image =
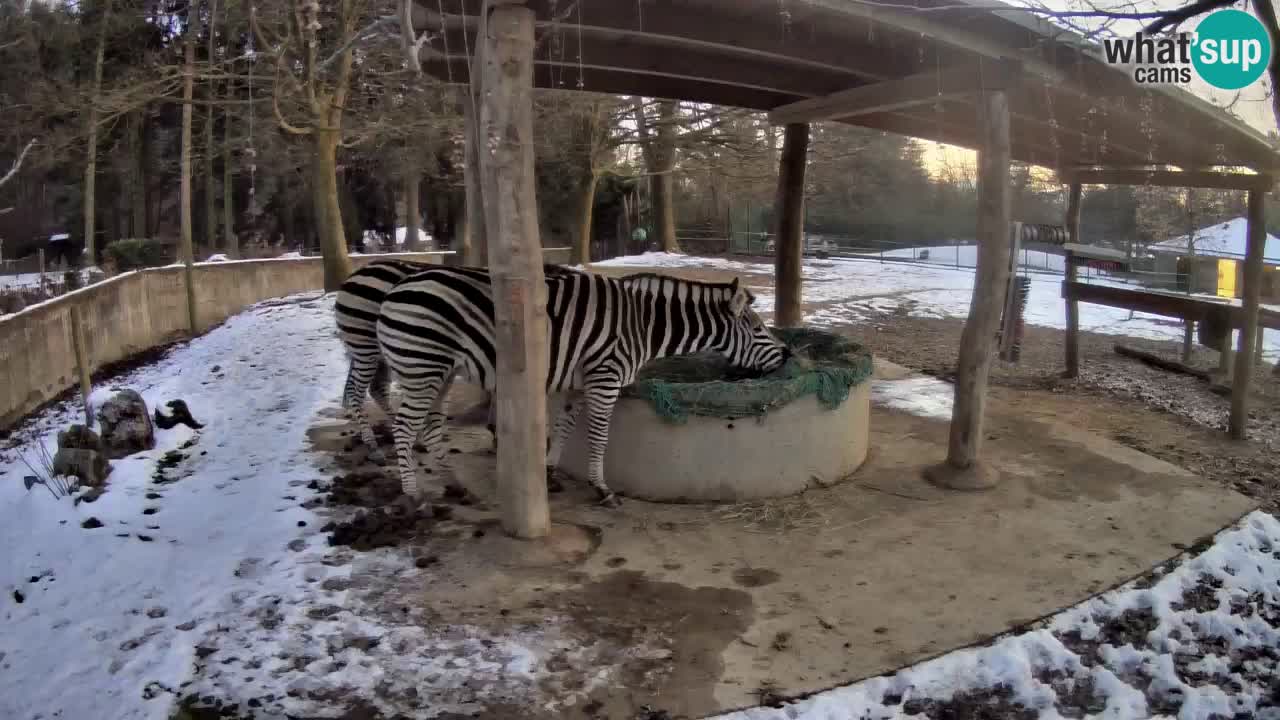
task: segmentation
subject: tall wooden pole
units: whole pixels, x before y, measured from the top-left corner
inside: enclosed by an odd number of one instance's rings
[[[1259,330],[1258,325],[1266,231],[1265,226],[1265,192],[1253,190],[1248,193],[1247,247],[1243,276],[1242,300],[1243,320],[1236,354],[1229,423],[1230,436],[1237,440],[1247,439],[1248,401],[1254,365],[1254,349]],[[1223,348],[1229,347],[1229,334]]]
[[[809,130],[808,123],[792,123],[785,126],[783,147],[779,167],[776,195],[776,231],[775,280],[776,284],[775,307],[775,324],[779,327],[796,327],[802,324],[801,300],[804,222],[804,190]]]
[[[1079,374],[1079,305],[1073,298],[1066,302],[1065,377],[1076,378]],[[1070,243],[1080,244],[1080,224],[1082,204],[1082,184],[1073,182],[1069,189],[1068,204],[1065,221]],[[1065,282],[1071,283],[1077,281],[1077,268],[1075,263],[1068,259],[1065,274]]]
[[[545,466],[546,440],[546,383],[549,352],[544,279],[535,190],[532,95],[535,12],[521,5],[499,5],[491,10],[483,32],[483,94],[478,123],[489,263],[492,275],[495,304],[497,367],[496,419],[497,431],[497,486],[503,530],[519,538],[537,538],[549,533],[549,518]]]
[[[1009,275],[1011,195],[1009,181],[1010,151],[1010,120],[1007,93],[1002,89],[984,90],[979,103],[979,124],[983,143],[979,153],[977,238],[979,246],[974,290],[969,313],[962,336],[957,367],[948,455],[945,463],[927,471],[929,479],[939,485],[957,489],[980,489],[993,486],[997,481],[995,471],[977,464],[982,441],[986,394],[990,369],[995,349],[995,339]]]

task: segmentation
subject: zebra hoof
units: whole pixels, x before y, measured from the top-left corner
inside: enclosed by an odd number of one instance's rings
[[[619,508],[622,503],[620,498],[614,492],[609,492],[600,499],[598,504],[603,507],[613,509]]]
[[[558,493],[563,491],[564,487],[558,476],[558,472],[555,468],[548,466],[546,469],[546,478],[547,488],[549,493]]]

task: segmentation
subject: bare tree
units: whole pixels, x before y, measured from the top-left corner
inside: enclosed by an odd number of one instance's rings
[[[325,290],[334,291],[350,273],[351,265],[346,246],[337,182],[337,150],[342,143],[343,115],[351,83],[353,60],[353,44],[357,39],[356,25],[358,18],[353,0],[340,0],[336,16],[321,12],[318,0],[289,0],[282,12],[284,33],[272,33],[259,17],[257,5],[251,5],[250,16],[253,31],[261,44],[275,57],[275,82],[273,88],[273,110],[279,126],[289,134],[311,137],[313,143],[312,182],[314,207],[324,265]],[[308,124],[297,124],[286,117],[282,104],[287,93],[301,106],[308,118]],[[327,39],[338,48],[328,59],[320,58],[321,33],[327,30]],[[326,27],[321,18],[331,21]]]
[[[84,179],[83,204],[83,216],[85,248],[83,262],[92,265],[96,265],[96,253],[95,232],[96,210],[95,203],[98,144],[99,116],[98,107],[102,84],[107,26],[112,12],[113,0],[105,0],[100,18],[97,24],[97,36],[92,83],[86,120],[87,124],[86,161]]]

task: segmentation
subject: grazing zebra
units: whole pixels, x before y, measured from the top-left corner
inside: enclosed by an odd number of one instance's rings
[[[755,298],[735,279],[732,284],[695,282],[649,273],[620,279],[549,266],[546,270],[549,353],[547,389],[550,394],[578,391],[572,406],[556,425],[548,460],[553,462],[579,411],[587,411],[589,451],[588,479],[606,506],[618,504],[603,477],[603,463],[612,412],[622,387],[634,381],[637,371],[652,359],[707,350],[721,351],[736,366],[767,372],[779,367],[791,353],[773,336],[750,306]],[[494,301],[490,273],[483,268],[432,268],[403,280],[386,294],[376,326],[378,346],[403,394],[394,429],[402,489],[410,495],[420,495],[412,447],[417,438],[422,437],[446,483],[451,480],[441,437],[445,418],[441,410],[443,399],[455,374],[492,391],[496,381]]]
[[[341,285],[335,303],[335,315],[338,336],[346,349],[350,364],[344,391],[343,406],[356,424],[361,438],[373,457],[381,458],[381,452],[364,410],[365,393],[370,394],[389,417],[392,413],[388,395],[389,375],[377,344],[376,323],[385,293],[406,277],[434,266],[428,264],[394,259],[383,259],[368,264],[352,273]]]
[[[346,348],[350,363],[342,404],[355,423],[362,441],[367,447],[372,457],[382,459],[382,453],[364,410],[364,398],[368,392],[388,416],[392,416],[389,397],[389,374],[377,344],[376,324],[380,308],[387,291],[410,275],[438,266],[431,264],[394,259],[385,259],[372,262],[353,272],[341,285],[335,303],[335,315],[339,338]],[[560,414],[552,441],[550,457],[558,457],[559,440],[572,430],[572,419]],[[495,412],[492,393],[487,391],[488,430],[495,432]],[[554,266],[548,272],[575,272],[569,268]],[[560,423],[570,420],[570,426],[562,431]],[[549,474],[550,482],[557,482]]]

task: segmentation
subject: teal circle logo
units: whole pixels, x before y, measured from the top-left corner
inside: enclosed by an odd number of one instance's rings
[[[1258,80],[1266,70],[1273,51],[1270,39],[1262,23],[1246,11],[1226,9],[1209,14],[1198,26],[1192,56],[1193,65],[1201,78],[1214,87],[1225,90],[1235,90],[1243,88]]]

